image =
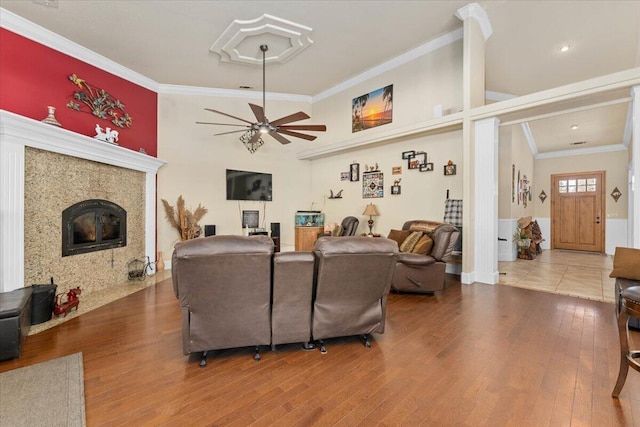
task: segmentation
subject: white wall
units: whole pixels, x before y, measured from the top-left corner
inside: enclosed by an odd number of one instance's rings
[[[362,215],[366,205],[371,202],[376,205],[381,215],[375,218],[373,231],[386,236],[390,229],[400,229],[405,221],[413,219],[443,220],[446,189],[450,189],[450,199],[462,198],[462,164],[458,163],[462,156],[462,131],[457,131],[437,135],[412,138],[380,146],[337,155],[327,158],[311,161],[311,174],[312,178],[311,197],[317,202],[313,205],[323,207],[326,222],[339,222],[346,216],[353,215],[360,219],[359,233],[368,232],[367,217]],[[348,171],[353,160],[361,164],[361,172],[366,165],[374,165],[378,163],[380,171],[384,173],[384,198],[364,199],[362,195],[362,175],[359,182],[340,181],[340,173]],[[434,163],[434,172],[421,172],[407,169],[407,161],[401,158],[402,152],[411,150],[424,151],[428,154],[429,161]],[[457,174],[453,176],[444,176],[443,167],[450,159],[457,164]],[[390,195],[390,188],[394,180],[401,178],[401,195]],[[329,193],[330,189],[336,192],[343,189],[343,199],[324,199]],[[391,175],[392,166],[402,166],[402,175]]]
[[[238,139],[241,133],[219,136],[212,134],[235,129],[231,127],[199,125],[194,121],[207,121],[225,123],[234,123],[233,119],[203,111],[205,106],[247,119],[254,117],[246,102],[261,103],[260,99],[251,100],[202,96],[169,95],[161,94],[159,100],[158,158],[169,159],[158,175],[158,250],[163,252],[164,260],[170,259],[173,246],[179,239],[179,233],[168,224],[160,199],[165,199],[174,207],[179,194],[183,196],[188,208],[195,209],[199,203],[209,210],[199,225],[212,224],[217,226],[216,234],[242,234],[241,210],[260,210],[260,223],[268,229],[271,222],[281,222],[281,245],[294,245],[294,215],[296,210],[309,209],[312,199],[309,190],[311,183],[309,162],[295,159],[295,152],[311,142],[291,137],[292,143],[285,146],[268,136],[263,137],[265,144],[252,155]],[[225,173],[226,168],[273,173],[273,202],[227,201]],[[310,105],[302,102],[272,101],[267,99],[267,112],[272,120],[301,110],[309,113]]]

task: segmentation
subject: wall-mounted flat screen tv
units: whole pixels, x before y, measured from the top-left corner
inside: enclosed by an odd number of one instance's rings
[[[267,201],[272,201],[272,174],[266,173],[245,171],[226,169],[227,200],[244,200]]]

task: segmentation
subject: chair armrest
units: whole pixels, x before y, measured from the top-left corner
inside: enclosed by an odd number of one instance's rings
[[[433,257],[428,255],[415,254],[409,253],[398,253],[398,262],[411,266],[415,267],[424,266],[428,266],[436,263],[437,260]]]

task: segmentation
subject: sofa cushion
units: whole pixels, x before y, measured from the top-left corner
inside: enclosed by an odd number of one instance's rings
[[[423,234],[412,250],[412,253],[425,255],[429,254],[432,248],[434,243],[432,238],[426,234]]]
[[[635,280],[640,280],[640,249],[621,247],[616,247],[613,263],[613,270],[608,277],[617,278],[623,278]]]
[[[411,252],[420,239],[422,237],[423,233],[422,231],[413,231],[403,242],[400,246],[399,248],[401,252]]]
[[[397,230],[391,229],[387,238],[388,238],[397,242],[399,248],[401,246],[404,241],[411,233],[410,231],[406,230]]]

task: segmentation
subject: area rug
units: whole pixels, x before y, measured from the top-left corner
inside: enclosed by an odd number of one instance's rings
[[[27,426],[31,427],[40,426],[86,426],[82,353],[76,353],[71,355],[10,371],[0,374],[0,426]]]

